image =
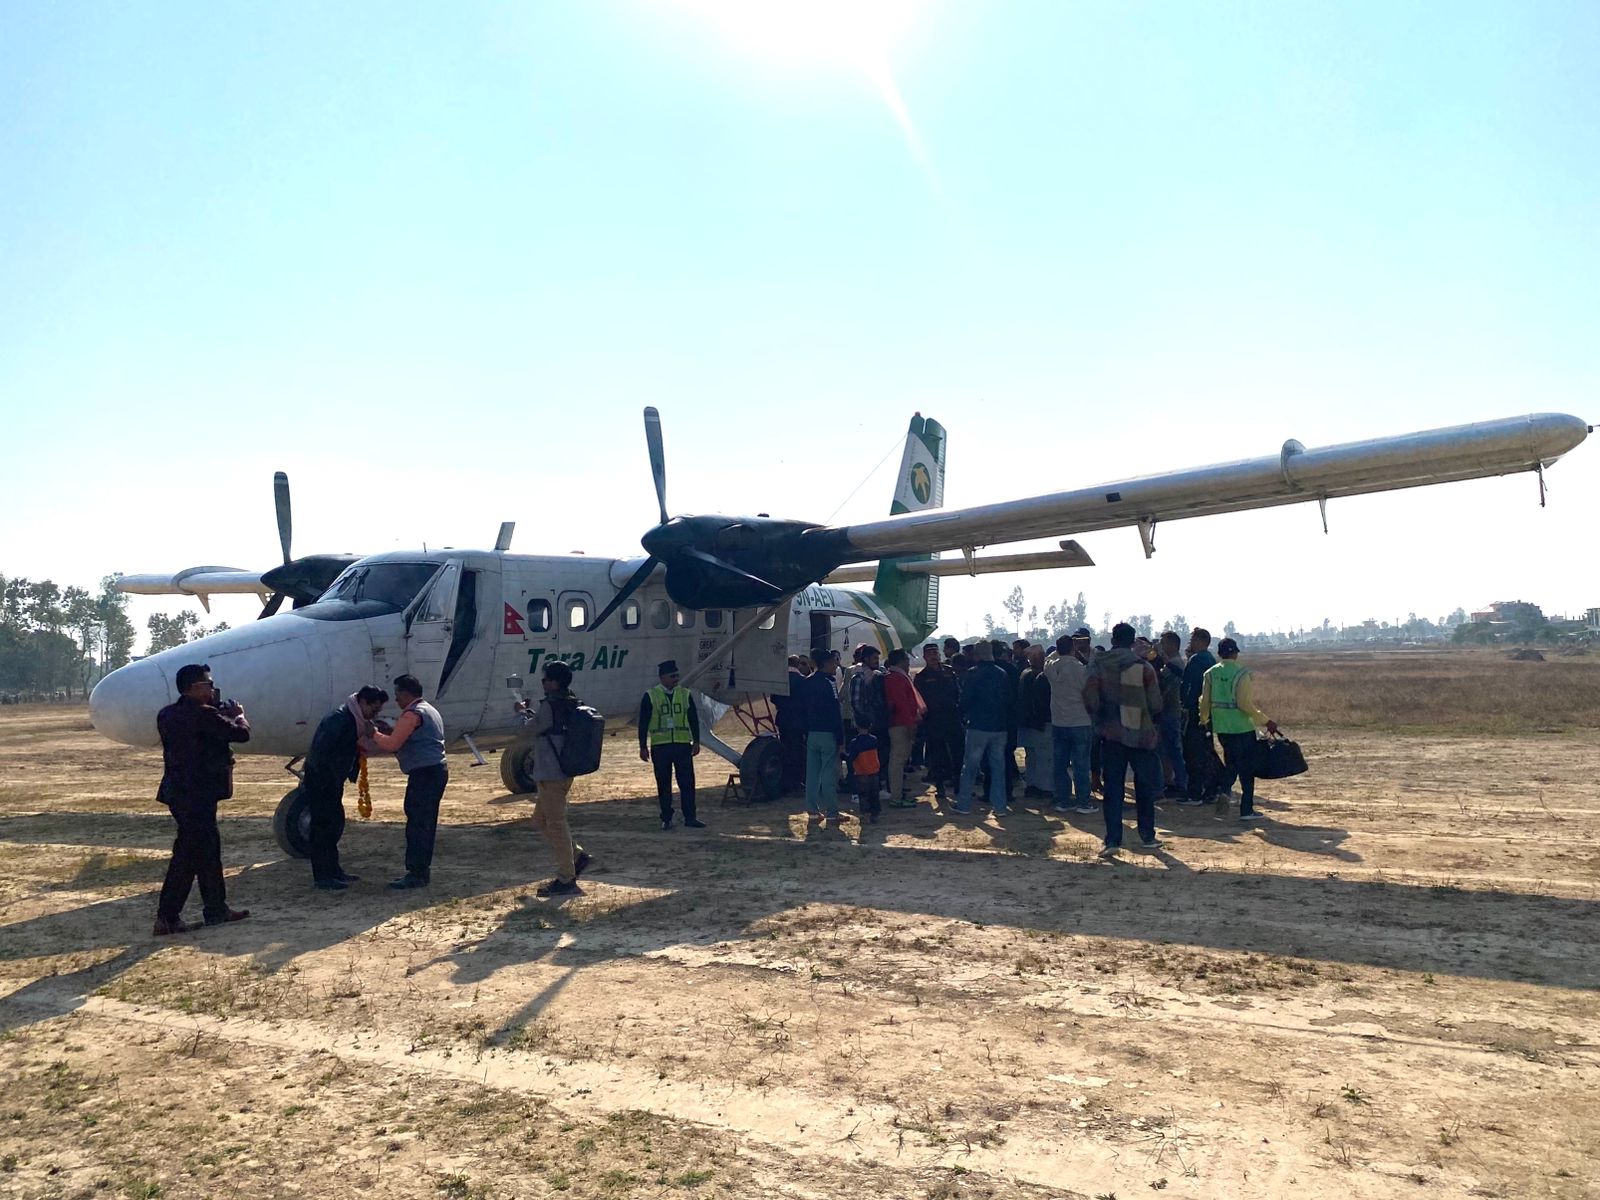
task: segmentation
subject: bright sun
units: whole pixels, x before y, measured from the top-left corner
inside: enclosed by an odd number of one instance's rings
[[[890,67],[890,53],[910,25],[918,0],[678,0],[679,5],[704,18],[750,55],[796,63],[836,63],[856,68],[872,83],[902,131],[913,154],[926,171],[930,166]]]
[[[882,63],[912,20],[916,0],[681,0],[682,6],[701,15],[748,51],[775,58],[841,61],[865,66]]]

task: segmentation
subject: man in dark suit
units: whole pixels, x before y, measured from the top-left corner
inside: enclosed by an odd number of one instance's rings
[[[331,891],[344,890],[359,877],[344,872],[339,861],[338,844],[346,823],[342,800],[345,783],[359,779],[362,738],[373,734],[373,719],[389,698],[388,693],[368,684],[323,718],[315,731],[305,764],[301,788],[309,810],[308,852],[315,888]]]
[[[178,669],[176,681],[180,699],[159,711],[157,725],[163,748],[164,771],[157,797],[168,806],[179,828],[158,904],[153,934],[160,937],[194,928],[180,917],[194,884],[198,881],[205,925],[215,925],[242,920],[249,915],[247,910],[232,910],[227,906],[217,816],[217,803],[232,796],[233,755],[229,745],[249,741],[250,731],[242,706],[231,700],[223,705],[206,664],[186,664]]]

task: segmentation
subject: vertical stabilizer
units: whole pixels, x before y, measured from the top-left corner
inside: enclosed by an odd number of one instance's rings
[[[947,437],[943,426],[916,413],[911,420],[891,508],[891,515],[943,507]],[[934,559],[938,554],[921,554],[881,560],[872,593],[896,625],[903,644],[911,646],[934,631],[938,620],[939,578],[928,575],[906,575],[896,570],[896,564]]]

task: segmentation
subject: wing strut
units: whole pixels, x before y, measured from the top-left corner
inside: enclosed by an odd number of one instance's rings
[[[1158,519],[1154,517],[1141,517],[1138,521],[1138,527],[1142,545],[1146,559],[1151,558],[1155,552],[1154,535]]]

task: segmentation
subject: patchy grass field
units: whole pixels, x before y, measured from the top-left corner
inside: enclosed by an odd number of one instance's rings
[[[365,880],[346,894],[322,894],[272,843],[269,817],[288,780],[276,762],[244,758],[223,829],[231,899],[256,914],[243,924],[161,941],[148,937],[171,821],[152,801],[157,757],[100,741],[78,709],[0,709],[0,1196],[30,1197],[1045,1197],[1592,1196],[1600,1192],[1600,848],[1600,736],[1580,721],[1599,678],[1587,659],[1504,665],[1548,673],[1542,685],[1502,690],[1495,715],[1451,688],[1492,686],[1503,659],[1431,660],[1430,717],[1448,736],[1378,732],[1361,696],[1410,694],[1419,656],[1260,658],[1263,700],[1304,742],[1312,774],[1263,788],[1268,822],[1247,830],[1191,810],[1162,809],[1164,852],[1108,866],[1094,860],[1098,820],[1021,810],[1001,826],[921,807],[859,832],[817,832],[784,807],[720,807],[723,767],[701,757],[703,831],[659,832],[649,778],[624,740],[577,796],[573,820],[598,864],[565,905],[531,897],[549,867],[524,801],[501,793],[497,771],[455,762],[433,889],[388,893],[402,853],[399,775],[375,770],[375,820],[350,822],[345,859]],[[1554,710],[1566,732],[1505,736],[1495,728],[1538,729]]]

